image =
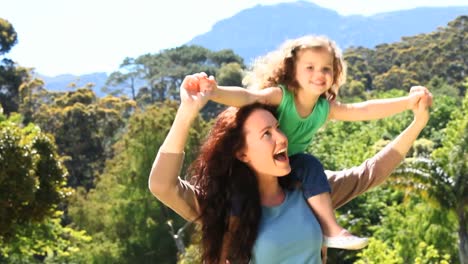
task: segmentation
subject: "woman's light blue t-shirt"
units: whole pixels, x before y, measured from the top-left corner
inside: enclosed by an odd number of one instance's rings
[[[294,264],[298,263],[317,264],[321,263],[321,257],[320,253],[322,244],[322,232],[319,224],[303,196],[302,190],[297,189],[292,191],[286,191],[286,197],[282,204],[274,207],[262,207],[262,216],[257,239],[254,245],[252,259],[251,263],[261,264],[266,263],[289,263]]]

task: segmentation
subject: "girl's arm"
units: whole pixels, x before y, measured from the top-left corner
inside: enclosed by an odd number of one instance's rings
[[[230,106],[241,107],[255,102],[259,102],[276,106],[280,104],[282,97],[282,92],[281,88],[277,87],[272,87],[259,90],[252,90],[240,87],[228,86],[219,86],[213,91],[210,99],[218,103]]]
[[[378,99],[365,101],[365,102],[349,104],[342,104],[338,102],[332,102],[330,105],[330,110],[329,119],[347,121],[359,121],[380,119],[391,116],[409,109],[413,104],[419,100],[419,98],[427,92],[427,88],[419,86],[412,87],[408,96],[388,99]]]
[[[281,88],[277,87],[272,87],[263,89],[255,90],[247,89],[242,87],[230,86],[218,86],[213,77],[207,78],[206,73],[199,73],[192,75],[198,78],[200,87],[200,91],[210,91],[211,94],[210,99],[215,102],[229,106],[240,107],[256,102],[259,102],[272,105],[279,105],[281,101],[282,97],[282,92]]]
[[[184,149],[188,136],[189,130],[200,109],[205,105],[208,100],[207,94],[196,92],[188,92],[184,87],[185,79],[181,88],[181,102],[174,121],[169,132],[159,150],[151,170],[149,177],[149,188],[152,194],[165,204],[187,220],[194,221],[198,216],[200,211],[196,197],[195,187],[178,177],[183,161]]]

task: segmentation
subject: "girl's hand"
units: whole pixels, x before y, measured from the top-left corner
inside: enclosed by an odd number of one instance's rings
[[[206,73],[204,72],[200,72],[202,73],[197,73],[189,76],[192,76],[187,80],[186,87],[187,91],[197,92],[212,92],[216,90],[217,88],[217,84],[213,76],[208,77]]]
[[[408,97],[409,97],[408,109],[410,109],[414,110],[418,108],[418,104],[421,98],[430,94],[429,90],[426,87],[422,86],[415,86],[411,87]]]
[[[199,82],[199,91],[204,92],[210,92],[210,94],[214,93],[217,89],[217,84],[213,76],[209,76],[209,78],[206,73],[202,72],[198,74],[196,74]]]

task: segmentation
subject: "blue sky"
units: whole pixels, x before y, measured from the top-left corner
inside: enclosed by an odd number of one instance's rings
[[[268,5],[283,2],[295,2],[290,0],[170,0],[166,1],[156,0],[29,0],[0,0],[0,17],[11,22],[18,34],[18,44],[6,55],[22,66],[34,67],[38,73],[52,76],[68,73],[78,75],[95,72],[111,72],[116,70],[125,57],[135,57],[147,53],[154,53],[164,49],[175,47],[187,42],[197,35],[207,32],[218,21],[232,16],[242,10],[259,4]],[[334,10],[343,15],[357,14],[370,15],[377,13],[427,6],[468,6],[468,0],[396,0],[388,1],[366,0],[314,0],[313,3]]]

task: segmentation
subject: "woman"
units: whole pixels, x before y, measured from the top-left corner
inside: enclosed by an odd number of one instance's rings
[[[287,154],[287,139],[278,128],[278,123],[273,110],[260,104],[251,105],[238,109],[232,107],[220,114],[198,157],[191,167],[190,174],[194,175],[192,184],[178,178],[183,159],[183,151],[191,124],[208,99],[207,94],[181,89],[181,103],[173,124],[155,159],[149,180],[149,188],[156,197],[183,217],[189,221],[195,221],[202,225],[202,235],[203,259],[208,263],[223,263],[228,259],[244,262],[263,263],[279,262],[298,263],[320,263],[320,252],[322,236],[318,222],[309,220],[314,217],[297,186],[286,177],[291,171]],[[400,136],[375,156],[356,168],[339,172],[327,172],[332,189],[332,200],[335,207],[342,205],[357,195],[381,183],[401,161],[428,120],[427,106],[431,103],[430,94],[421,99],[414,107],[415,120]]]

